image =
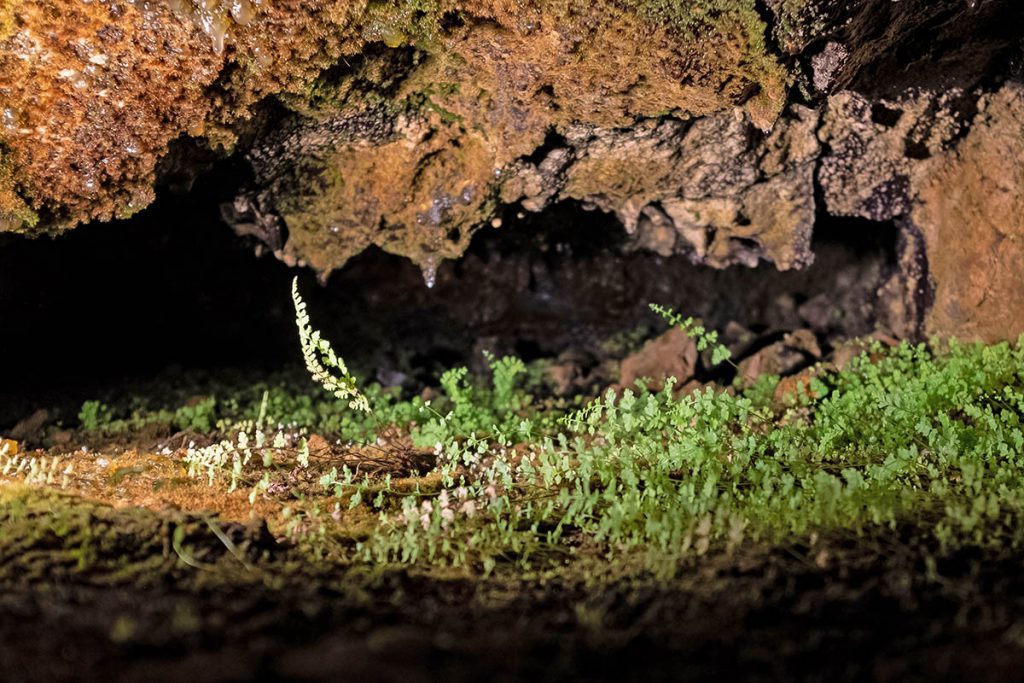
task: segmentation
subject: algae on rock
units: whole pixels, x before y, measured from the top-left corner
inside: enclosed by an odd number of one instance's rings
[[[461,256],[473,236],[510,204],[535,212],[567,199],[617,214],[638,247],[664,254],[681,253],[713,267],[769,261],[781,269],[801,268],[811,261],[810,239],[817,213],[902,221],[915,211],[918,186],[910,181],[927,158],[947,158],[973,125],[996,125],[994,118],[975,118],[973,105],[1013,63],[1020,38],[1005,29],[1024,16],[1009,0],[994,0],[974,6],[961,0],[849,3],[838,0],[549,0],[252,0],[229,3],[193,0],[7,1],[0,12],[0,231],[50,235],[89,221],[130,216],[150,204],[163,175],[189,164],[167,153],[176,140],[215,154],[237,154],[250,162],[256,178],[223,213],[237,233],[256,236],[287,263],[310,265],[325,276],[371,245],[416,261],[429,279],[441,260]],[[948,248],[929,238],[927,250]]]
[[[366,91],[319,115],[344,117],[376,100],[393,117],[407,110],[419,132],[388,141],[411,149],[393,158],[402,173],[465,177],[479,199],[487,196],[482,166],[489,174],[540,145],[550,127],[569,121],[626,126],[635,118],[670,111],[693,117],[736,105],[745,106],[760,126],[768,128],[785,103],[788,72],[762,44],[765,27],[750,0],[702,2],[684,12],[664,12],[654,2],[536,3],[499,0],[369,3],[249,2],[240,7],[180,0],[165,2],[126,0],[86,4],[65,0],[6,3],[0,26],[0,91],[5,115],[0,140],[8,149],[13,179],[30,208],[45,217],[38,230],[57,232],[85,221],[127,216],[151,203],[158,165],[172,140],[186,135],[229,150],[269,96],[294,104],[315,94],[323,101],[323,75],[343,72],[365,54],[414,51],[416,58],[377,75],[400,88],[375,94]],[[402,247],[403,232],[415,233],[415,214],[429,212],[449,186],[413,189],[407,201],[392,209],[385,195],[374,202],[391,215],[384,225],[361,225],[357,231],[306,235],[307,243],[350,242],[339,251],[354,254],[366,240],[366,230],[387,234],[373,240],[411,254],[424,247]],[[360,152],[339,145],[325,172],[345,177],[361,171]],[[473,152],[452,152],[442,171],[430,160],[442,143],[419,144],[436,135]],[[291,218],[297,235],[306,228],[301,207]],[[355,191],[376,193],[385,188],[365,185]],[[344,259],[320,257],[328,269]],[[459,251],[442,247],[440,257]],[[339,198],[327,191],[325,201]]]

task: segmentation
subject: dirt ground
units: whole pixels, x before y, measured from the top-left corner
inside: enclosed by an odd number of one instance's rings
[[[487,580],[452,571],[344,566],[316,560],[304,549],[274,537],[260,521],[231,522],[209,513],[187,513],[169,504],[160,509],[113,507],[75,495],[7,484],[0,489],[0,678],[10,681],[103,680],[147,681],[296,680],[408,681],[663,680],[1013,680],[1024,670],[1024,589],[1020,553],[966,551],[929,567],[912,533],[895,534],[885,542],[835,542],[814,547],[748,548],[734,555],[717,554],[682,564],[668,581],[596,563],[588,569],[525,576],[500,570]]]

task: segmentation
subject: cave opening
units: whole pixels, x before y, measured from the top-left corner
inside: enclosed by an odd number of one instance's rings
[[[230,174],[221,173],[182,196],[165,194],[151,207],[127,221],[85,226],[59,238],[31,240],[10,238],[0,246],[0,316],[6,362],[0,396],[0,426],[12,424],[43,405],[72,415],[83,400],[156,381],[214,381],[232,374],[252,378],[301,368],[289,289],[296,274],[314,320],[362,376],[413,391],[435,383],[445,368],[464,364],[483,372],[485,352],[516,355],[527,361],[570,358],[583,367],[595,384],[615,382],[614,363],[665,328],[646,306],[654,301],[698,317],[733,341],[743,334],[755,341],[748,351],[797,329],[810,328],[826,348],[838,339],[870,333],[878,323],[878,288],[896,270],[897,228],[892,224],[820,216],[814,239],[815,264],[801,271],[778,272],[771,264],[721,270],[693,264],[686,256],[666,257],[633,248],[617,218],[567,201],[538,214],[506,209],[500,227],[479,231],[463,259],[442,263],[433,288],[425,287],[421,271],[409,261],[371,247],[321,284],[312,272],[292,269],[267,254],[256,258],[257,244],[237,237],[218,219],[218,207],[232,191]]]

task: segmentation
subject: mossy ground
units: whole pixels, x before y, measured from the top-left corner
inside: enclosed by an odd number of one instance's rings
[[[719,676],[931,679],[938,675],[999,680],[1024,662],[1024,593],[1018,577],[1019,396],[1024,370],[1019,345],[884,349],[878,346],[842,371],[822,367],[784,382],[768,377],[734,399],[723,393],[694,414],[675,406],[699,406],[691,398],[639,393],[578,414],[585,435],[557,477],[569,488],[593,451],[609,462],[636,458],[634,469],[597,470],[580,482],[615,495],[586,513],[615,527],[568,516],[588,499],[583,491],[530,526],[528,479],[476,500],[478,516],[444,518],[440,495],[450,487],[440,451],[480,442],[482,423],[492,426],[486,458],[459,467],[464,487],[527,456],[531,443],[510,443],[510,461],[492,440],[533,419],[539,439],[573,426],[543,416],[572,414],[573,405],[541,400],[515,387],[523,372],[513,361],[494,361],[490,384],[468,384],[460,372],[446,377],[437,396],[406,401],[369,391],[383,426],[347,417],[344,406],[302,390],[256,387],[212,403],[192,400],[172,410],[83,407],[77,429],[49,428],[50,452],[21,452],[20,456],[58,458],[58,464],[8,469],[0,493],[0,601],[18,619],[3,626],[4,655],[32,680],[86,670],[93,676],[179,678],[202,670],[210,678],[245,677],[268,671],[279,677],[315,679],[346,673],[390,681],[431,670],[450,680],[490,677],[555,679],[571,674],[593,678],[696,679]],[[196,471],[196,454],[222,437],[244,452],[242,437],[275,411],[285,423],[271,431],[305,431],[305,444],[285,439],[273,446],[272,463]],[[631,476],[653,497],[665,485],[676,486],[677,503],[665,497],[628,536],[613,534],[630,526]],[[699,447],[660,477],[658,461],[689,442],[662,430],[679,418],[702,434]],[[778,491],[762,501],[749,493],[780,462],[802,493]],[[663,546],[658,508],[693,526],[675,545]],[[778,433],[750,472],[738,471],[746,445]],[[434,502],[426,517],[395,523],[408,499]],[[688,482],[698,484],[715,515],[687,507]],[[830,451],[807,450],[796,434],[815,435]],[[484,531],[518,519],[504,535]],[[444,421],[423,416],[429,406],[444,412]],[[466,533],[478,546],[458,553]],[[749,416],[771,410],[771,425]],[[737,515],[747,515],[743,534],[737,535]],[[426,436],[441,449],[416,445]],[[718,491],[705,484],[711,471]]]
[[[935,680],[941,678],[1002,681],[1014,676],[1023,657],[1019,621],[1024,612],[1017,557],[1003,552],[960,552],[944,559],[929,577],[920,563],[920,547],[898,532],[864,542],[748,547],[730,554],[718,553],[681,565],[675,577],[662,581],[624,567],[592,566],[593,572],[555,577],[499,572],[484,581],[451,571],[340,566],[319,562],[292,546],[278,544],[253,531],[221,524],[243,551],[241,562],[210,530],[205,519],[172,511],[118,509],[38,490],[4,488],[0,539],[3,654],[8,680],[182,680],[222,680],[271,676],[291,680],[336,680],[339,676],[362,680],[563,680],[568,676],[599,680],[703,680],[717,677]],[[175,530],[179,527],[188,531],[175,551]],[[178,550],[198,566],[185,564]]]

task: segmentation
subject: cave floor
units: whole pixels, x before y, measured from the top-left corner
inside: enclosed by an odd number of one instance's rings
[[[842,520],[821,532],[690,546],[660,565],[568,533],[525,564],[509,556],[493,565],[371,561],[359,556],[359,545],[373,536],[385,512],[396,515],[403,496],[443,491],[437,449],[418,447],[397,422],[416,423],[400,406],[425,405],[426,390],[405,404],[374,398],[393,424],[348,442],[333,438],[345,430],[329,420],[345,412],[304,379],[295,395],[260,382],[240,391],[188,381],[180,391],[163,385],[164,407],[146,407],[121,395],[122,406],[87,400],[78,413],[37,411],[9,430],[0,471],[0,681],[97,680],[155,681],[290,680],[416,681],[657,680],[1014,680],[1024,668],[1024,551],[1015,538],[1014,496],[1005,483],[982,490],[1005,497],[1006,507],[988,522],[996,532],[939,552],[935,533],[940,507],[924,505],[893,522],[856,525]],[[269,414],[284,415],[272,464],[252,468],[274,476],[261,483],[247,469],[234,486],[226,469],[196,467],[196,456],[221,443],[240,443],[258,404],[260,425],[269,402]],[[961,352],[960,361],[974,359],[1008,390],[1021,388],[1021,348],[1004,345]],[[323,477],[346,465],[373,475],[361,504],[335,493]],[[804,386],[804,398],[825,405],[798,380],[826,371],[818,364],[771,384],[765,405],[777,404],[782,386]],[[779,428],[808,410],[790,404],[768,428]],[[961,484],[963,469],[937,472],[934,479]],[[1008,417],[995,430],[1004,444],[1018,418]],[[869,375],[882,356],[865,355],[860,371]],[[935,374],[960,365],[917,364]],[[581,398],[556,404],[563,412],[586,401]],[[912,482],[901,495],[930,489]],[[544,423],[539,398],[531,418]],[[1018,461],[1010,447],[1006,467]]]
[[[926,569],[912,529],[867,539],[847,538],[785,547],[749,544],[734,552],[716,551],[680,562],[668,578],[595,557],[576,559],[570,568],[526,572],[500,567],[488,577],[457,569],[379,566],[333,560],[323,547],[269,532],[287,528],[291,508],[267,499],[250,504],[244,491],[227,492],[188,477],[178,450],[167,453],[109,441],[68,452],[59,462],[77,465],[61,482],[0,486],[0,652],[5,680],[381,680],[698,680],[738,677],[756,680],[1010,680],[1024,667],[1024,588],[1020,553],[965,549]],[[345,518],[357,530],[358,518]]]

